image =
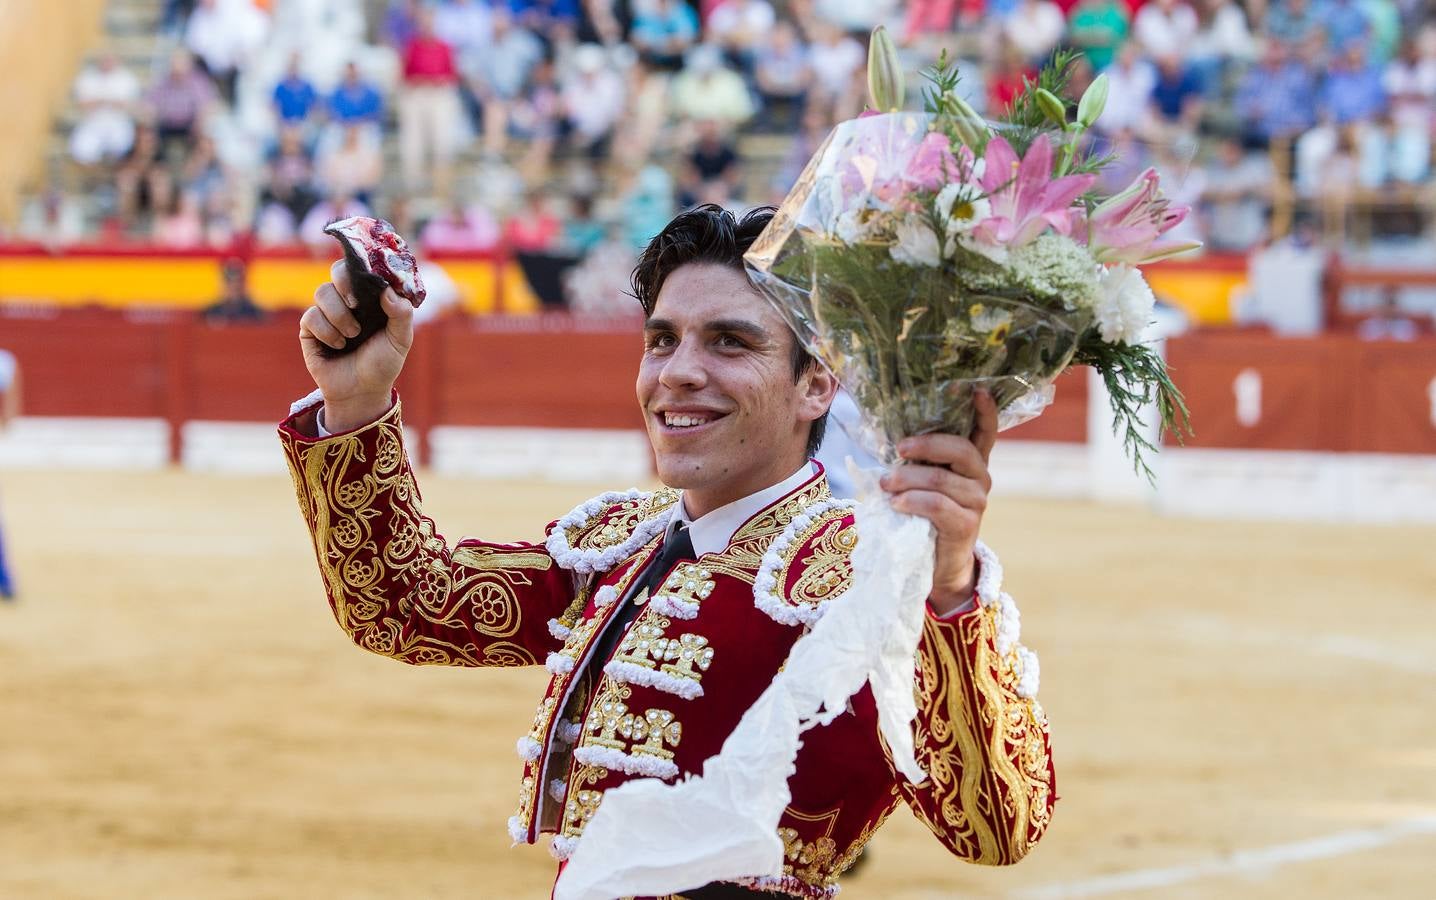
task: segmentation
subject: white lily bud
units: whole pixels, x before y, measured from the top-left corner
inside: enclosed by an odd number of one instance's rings
[[[1097,121],[1104,109],[1107,101],[1109,89],[1109,80],[1107,74],[1102,74],[1095,79],[1084,92],[1078,104],[1077,119],[1079,125],[1083,128],[1090,128]]]
[[[905,78],[895,45],[884,26],[879,26],[872,32],[869,48],[867,73],[869,94],[874,109],[881,113],[895,112],[902,108],[906,96]]]
[[[1051,122],[1062,128],[1067,128],[1067,116],[1066,105],[1064,101],[1048,90],[1039,88],[1035,93],[1036,104]]]

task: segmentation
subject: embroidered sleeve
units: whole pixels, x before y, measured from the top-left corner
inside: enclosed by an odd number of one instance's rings
[[[1037,657],[1018,643],[1017,610],[1010,597],[999,591],[1001,567],[990,551],[980,545],[979,607],[944,621],[928,614],[918,649],[917,695],[918,715],[914,725],[918,759],[930,776],[922,785],[913,785],[895,773],[900,791],[915,813],[954,854],[978,864],[1005,865],[1021,860],[1046,830],[1055,800],[1055,785],[1046,716],[1036,699]]]
[[[302,419],[314,411],[299,412],[279,429],[303,516],[309,528],[330,605],[341,628],[362,648],[415,665],[494,666],[533,665],[562,643],[551,632],[549,620],[560,616],[576,597],[572,576],[557,566],[542,544],[497,544],[467,539],[450,548],[422,510],[414,473],[403,449],[400,410],[398,403],[379,421],[351,433],[317,441],[304,435],[315,433]]]

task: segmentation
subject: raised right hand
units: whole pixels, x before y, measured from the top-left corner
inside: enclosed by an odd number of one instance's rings
[[[341,356],[327,358],[321,351],[322,344],[335,349],[344,347],[345,337],[358,334],[359,326],[351,311],[355,303],[345,263],[342,259],[331,265],[331,281],[319,287],[314,293],[314,304],[301,316],[299,337],[306,367],[325,398],[324,424],[328,431],[336,433],[353,429],[378,419],[389,409],[392,390],[413,342],[413,307],[391,289],[385,289],[382,299],[383,310],[388,317],[387,325],[352,352]]]

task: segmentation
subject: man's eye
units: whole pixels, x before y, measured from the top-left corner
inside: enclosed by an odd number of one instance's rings
[[[741,348],[746,346],[742,340],[732,335],[720,335],[718,339],[718,343],[725,348]]]
[[[666,333],[658,333],[649,336],[647,344],[650,349],[670,347],[677,341],[672,334]]]

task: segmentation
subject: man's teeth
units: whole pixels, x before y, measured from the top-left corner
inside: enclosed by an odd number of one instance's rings
[[[681,414],[665,413],[665,423],[670,426],[677,427],[689,427],[704,424],[712,419],[708,416],[700,416],[685,414]]]

